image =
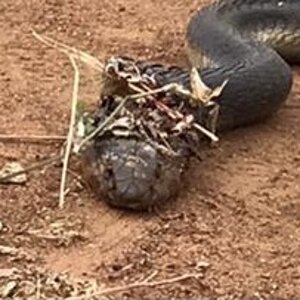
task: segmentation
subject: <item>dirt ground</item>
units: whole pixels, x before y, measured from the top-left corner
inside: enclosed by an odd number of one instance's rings
[[[73,165],[68,184],[69,189],[64,210],[57,209],[61,168],[57,166],[30,173],[28,182],[24,186],[0,185],[0,291],[2,296],[38,297],[88,295],[105,288],[123,286],[148,279],[148,283],[196,274],[198,278],[189,278],[168,284],[130,288],[107,295],[105,299],[118,297],[142,299],[211,297],[292,298],[300,297],[300,116],[300,72],[295,67],[295,84],[286,106],[272,119],[263,124],[234,131],[222,136],[219,146],[203,153],[204,160],[192,169],[190,182],[179,198],[160,211],[149,214],[135,214],[111,209],[101,202],[97,202],[87,188],[78,179],[78,168]],[[186,62],[184,47],[184,33],[189,16],[205,1],[185,0],[160,1],[122,0],[38,0],[25,1],[2,0],[0,6],[0,134],[43,135],[65,135],[68,127],[73,75],[69,60],[57,51],[46,47],[31,36],[31,27],[41,33],[97,56],[101,60],[114,54],[121,54],[184,66]],[[61,143],[28,143],[0,141],[0,165],[16,160],[26,166],[60,151]],[[99,90],[99,74],[82,66],[80,98],[92,107],[97,103]]]

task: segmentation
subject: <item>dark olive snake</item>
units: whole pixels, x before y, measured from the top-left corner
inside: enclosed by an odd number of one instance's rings
[[[217,132],[257,123],[266,119],[278,110],[289,94],[292,83],[292,73],[288,63],[298,63],[300,59],[300,0],[221,0],[196,12],[188,24],[186,39],[188,47],[188,55],[192,66],[196,66],[203,80],[209,87],[213,88],[228,80],[227,84],[221,94],[216,100],[220,107],[220,113],[217,125]],[[186,170],[187,155],[184,150],[181,157],[173,158],[163,156],[159,151],[145,140],[132,137],[121,137],[110,136],[97,138],[85,151],[84,157],[86,173],[96,194],[108,203],[116,207],[136,209],[144,209],[165,203],[168,200],[176,197],[181,187],[182,175]],[[190,71],[177,68],[170,68],[145,62],[138,62],[139,69],[142,73],[150,75],[162,86],[168,83],[177,82],[190,89]]]

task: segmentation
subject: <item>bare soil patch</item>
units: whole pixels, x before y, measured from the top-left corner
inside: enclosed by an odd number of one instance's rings
[[[31,174],[25,186],[0,185],[0,245],[10,247],[11,252],[4,254],[0,250],[0,290],[8,288],[9,295],[20,296],[36,295],[40,292],[48,296],[70,296],[75,288],[91,292],[96,285],[104,288],[140,281],[152,274],[157,281],[188,273],[201,274],[197,279],[190,279],[158,287],[144,287],[121,292],[113,295],[140,299],[179,298],[207,296],[258,296],[290,298],[300,296],[300,151],[299,112],[300,90],[299,71],[295,68],[295,83],[287,104],[276,117],[263,124],[234,131],[223,136],[219,146],[202,154],[206,159],[192,170],[189,186],[180,198],[161,211],[150,214],[135,214],[113,210],[101,202],[95,201],[91,193],[73,175],[69,176],[69,193],[64,211],[57,208],[60,176],[60,167],[53,167]],[[72,69],[66,57],[40,44],[31,35],[30,28],[103,59],[114,54],[133,56],[170,64],[185,66],[184,35],[187,22],[192,13],[206,2],[189,0],[158,1],[108,0],[47,0],[33,1],[0,1],[0,134],[66,134],[72,88]],[[60,144],[33,144],[0,142],[0,165],[15,160],[27,165],[59,151]],[[92,106],[97,103],[99,78],[93,71],[83,68],[80,97]]]

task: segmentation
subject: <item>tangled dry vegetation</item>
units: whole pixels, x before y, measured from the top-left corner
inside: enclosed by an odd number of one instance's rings
[[[148,142],[164,154],[175,157],[180,154],[180,149],[172,149],[174,136],[185,135],[190,139],[192,130],[205,136],[217,143],[218,137],[214,134],[218,115],[218,104],[212,100],[220,94],[227,82],[212,90],[204,84],[195,67],[191,71],[191,91],[187,89],[178,83],[172,83],[162,86],[153,77],[141,73],[140,68],[134,60],[117,57],[113,57],[105,63],[101,63],[97,58],[50,38],[44,37],[33,31],[34,37],[46,45],[54,48],[68,56],[74,71],[73,95],[71,103],[71,108],[69,129],[65,144],[60,154],[56,154],[46,160],[25,169],[21,168],[5,169],[0,179],[1,183],[17,183],[25,180],[22,176],[26,173],[53,163],[62,159],[62,172],[59,199],[59,208],[64,207],[69,159],[72,154],[78,155],[82,149],[95,137],[100,137],[103,132],[111,131],[114,135],[118,136],[117,130],[123,127],[127,130],[127,135],[133,134],[134,128],[138,128],[138,133]],[[102,75],[102,98],[103,102],[108,91],[113,100],[112,105],[116,107],[109,115],[105,116],[103,121],[98,124],[96,128],[92,128],[92,117],[87,116],[85,112],[79,111],[78,95],[79,93],[80,73],[77,61],[82,62],[95,69]],[[207,124],[208,129],[199,124],[190,111],[195,108],[209,109],[212,116]],[[21,138],[31,141],[42,140],[52,140],[61,139],[61,137],[43,136],[26,136]],[[183,100],[171,101],[176,96]],[[3,136],[2,140],[12,138],[11,136]],[[129,101],[131,108],[126,108]]]
[[[91,196],[78,172],[74,145],[79,145],[95,128],[87,128],[88,132],[81,134],[86,115],[80,112],[82,101],[93,105],[98,97],[99,75],[106,65],[85,56],[79,58],[78,51],[54,41],[47,46],[32,36],[31,28],[35,28],[43,37],[48,36],[93,53],[104,62],[106,57],[120,53],[172,65],[187,66],[184,50],[184,34],[187,21],[195,10],[211,1],[165,1],[155,0],[146,2],[133,0],[100,1],[94,0],[72,1],[29,1],[24,10],[24,1],[0,1],[0,86],[1,118],[0,151],[2,178],[16,171],[26,175],[9,179],[26,183],[0,184],[0,295],[7,298],[52,298],[82,297],[100,299],[112,299],[119,297],[130,299],[179,299],[207,297],[207,299],[296,299],[299,295],[299,200],[300,191],[299,178],[300,166],[299,129],[299,71],[295,70],[294,86],[287,105],[272,119],[263,124],[225,134],[216,146],[202,153],[203,162],[193,168],[185,194],[166,209],[144,215],[117,212]],[[76,71],[69,58],[70,53],[74,54],[81,89],[73,93],[78,99],[74,132],[79,138],[73,138],[69,163],[64,165],[67,170],[66,185],[62,184],[61,177],[69,127],[69,121]],[[197,124],[190,119],[173,118],[168,115],[179,108],[167,104],[169,111],[163,106],[156,108],[172,128],[178,123],[185,132],[200,132],[185,125]],[[166,105],[164,96],[173,92],[143,95],[151,102],[153,98]],[[154,141],[170,151],[169,146],[157,137]],[[212,128],[204,125],[206,129],[216,137]],[[115,109],[123,98],[116,98]],[[58,209],[59,199],[65,209]],[[18,165],[10,165],[12,161],[22,163]],[[64,195],[60,197],[59,189],[64,190]],[[141,92],[133,91],[130,96]]]
[[[69,129],[67,136],[40,136],[2,135],[0,140],[17,140],[30,142],[43,141],[63,141],[64,145],[59,153],[26,168],[16,163],[10,163],[1,170],[0,183],[5,184],[23,184],[26,180],[26,174],[41,169],[46,166],[62,161],[62,171],[58,206],[62,209],[65,204],[65,197],[68,191],[66,186],[69,162],[72,155],[80,155],[81,151],[93,138],[98,137],[108,131],[112,132],[118,138],[120,128],[125,128],[129,136],[134,129],[138,127],[138,133],[148,142],[164,154],[173,157],[180,155],[180,149],[173,149],[171,145],[173,137],[184,134],[188,136],[191,131],[206,137],[213,142],[218,142],[218,138],[215,134],[215,125],[217,120],[218,106],[212,99],[219,95],[227,82],[212,90],[204,84],[194,68],[191,72],[191,91],[176,83],[160,86],[154,78],[141,73],[138,65],[134,60],[118,57],[113,57],[104,63],[86,53],[49,38],[44,37],[33,31],[33,36],[41,42],[62,52],[68,57],[73,68],[74,74],[73,90],[71,102]],[[107,299],[101,297],[137,288],[171,285],[175,283],[201,277],[202,273],[189,273],[162,280],[152,280],[156,277],[157,271],[141,281],[134,282],[126,285],[103,289],[93,281],[79,281],[75,283],[63,274],[49,275],[30,268],[20,273],[17,268],[0,269],[0,277],[6,279],[1,292],[3,298],[16,297],[22,299],[33,297],[37,299],[45,299],[54,294],[59,297],[70,300],[93,299]],[[112,98],[114,110],[104,118],[103,122],[94,127],[91,115],[80,110],[79,96],[80,71],[77,62],[83,62],[100,73],[102,77],[103,102],[109,89]],[[67,245],[76,240],[81,240],[85,238],[77,231],[61,228],[55,224],[50,232],[40,231],[27,231],[37,238],[54,241],[60,245]],[[195,118],[189,111],[192,107],[208,109],[214,113],[207,128],[196,122]],[[0,254],[8,256],[10,260],[31,260],[30,254],[21,251],[17,248],[0,246]],[[182,100],[173,103],[172,98],[177,97]],[[117,92],[121,91],[122,96]]]

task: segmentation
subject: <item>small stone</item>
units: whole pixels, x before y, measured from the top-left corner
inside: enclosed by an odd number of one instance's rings
[[[200,261],[198,262],[196,267],[198,268],[196,269],[206,269],[210,267],[210,263],[206,261]]]
[[[4,165],[4,166],[0,171],[0,182],[2,181],[1,178],[3,178],[11,174],[12,174],[25,171],[24,170],[24,169],[20,163],[16,162],[12,162]],[[17,175],[11,178],[9,178],[5,180],[3,180],[4,183],[8,183],[21,184],[25,183],[27,181],[27,177],[25,173],[22,174],[18,175]]]
[[[6,284],[6,285],[3,289],[1,293],[2,297],[4,298],[8,297],[12,297],[17,287],[17,282],[15,281],[11,281]]]
[[[1,254],[4,255],[17,255],[19,252],[17,248],[6,246],[0,245],[0,256]]]
[[[25,296],[29,296],[34,295],[36,291],[36,287],[34,283],[27,281],[23,282],[22,283],[22,291],[24,292]]]

